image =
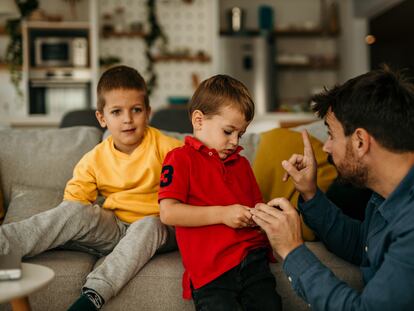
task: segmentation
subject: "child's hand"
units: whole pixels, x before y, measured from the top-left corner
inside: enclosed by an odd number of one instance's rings
[[[252,215],[249,207],[238,204],[234,204],[234,205],[225,206],[223,210],[225,211],[223,215],[223,223],[228,226],[235,229],[239,228],[250,227],[255,223],[252,220]]]

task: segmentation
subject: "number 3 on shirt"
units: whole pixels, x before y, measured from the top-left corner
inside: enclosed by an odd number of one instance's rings
[[[164,165],[162,169],[160,181],[160,187],[165,187],[169,185],[172,181],[173,174],[174,170],[172,166],[170,165]]]

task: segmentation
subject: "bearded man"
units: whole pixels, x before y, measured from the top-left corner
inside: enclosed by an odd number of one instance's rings
[[[258,204],[252,212],[254,221],[265,231],[275,252],[284,260],[283,269],[297,294],[309,303],[313,310],[414,310],[414,87],[405,77],[385,67],[359,76],[314,97],[314,111],[326,121],[329,137],[324,146],[343,180],[371,189],[373,194],[367,206],[363,223],[345,216],[316,186],[316,162],[307,132],[303,132],[304,155],[295,154],[281,164],[286,171],[284,179],[291,178],[300,194],[298,208],[306,223],[318,236],[328,249],[342,258],[360,266],[365,286],[362,292],[358,292],[336,277],[304,244],[301,236],[299,216],[296,209],[284,198],[273,199],[267,204]]]

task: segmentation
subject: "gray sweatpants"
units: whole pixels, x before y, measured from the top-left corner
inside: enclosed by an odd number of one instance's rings
[[[159,217],[151,216],[146,217],[129,225],[120,221],[112,211],[104,209],[97,205],[85,205],[70,201],[63,201],[60,205],[50,210],[33,216],[25,220],[0,226],[0,254],[8,253],[11,245],[24,256],[33,256],[52,248],[61,247],[61,248],[82,250],[97,255],[106,256],[103,262],[88,275],[84,286],[95,290],[103,297],[106,302],[120,291],[125,284],[150,260],[155,253],[176,249],[175,236],[173,229],[161,223]]]

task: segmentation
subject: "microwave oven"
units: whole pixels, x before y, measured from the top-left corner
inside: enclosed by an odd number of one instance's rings
[[[35,66],[44,67],[88,67],[88,43],[87,38],[83,37],[38,37],[34,39],[35,51],[35,58],[34,60]]]

